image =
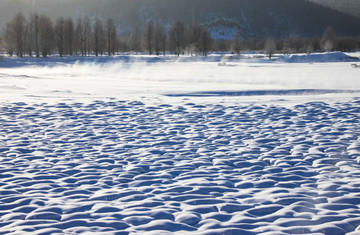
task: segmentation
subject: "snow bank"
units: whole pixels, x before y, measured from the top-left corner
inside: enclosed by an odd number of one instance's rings
[[[291,55],[288,57],[284,57],[284,62],[293,63],[313,63],[334,62],[344,62],[360,60],[357,58],[355,58],[348,55],[342,52],[332,52],[330,53],[324,53],[304,54],[299,54]]]
[[[122,64],[143,63],[171,62],[176,61],[178,57],[168,56],[158,56],[136,55],[120,55],[118,56],[102,56],[98,57],[92,56],[85,57],[81,56],[77,56],[69,57],[71,56],[59,57],[55,56],[46,58],[33,58],[25,57],[27,58],[9,57],[4,58],[4,59],[0,65],[0,68],[6,68],[29,67],[52,67],[64,65],[68,66],[71,65],[108,65],[120,63]]]
[[[232,63],[272,63],[276,62],[281,63],[314,63],[359,61],[358,57],[350,56],[342,52],[323,53],[305,54],[295,54],[288,56],[278,55],[274,55],[272,60],[269,60],[265,54],[251,53],[253,52],[245,53],[239,56],[217,52],[214,53],[210,53],[208,57],[202,56],[182,55],[179,57],[173,55],[159,56],[151,56],[143,54],[135,55],[102,56],[98,57],[93,56],[85,57],[80,56],[68,57],[56,57],[56,56],[45,58],[30,58],[4,57],[0,64],[0,68],[8,68],[29,67],[33,66],[40,67],[53,67],[63,65],[102,65],[107,66],[113,64],[125,64],[129,65],[137,63],[149,64],[166,63],[193,63],[198,62],[211,63],[216,62],[220,66],[232,66]]]

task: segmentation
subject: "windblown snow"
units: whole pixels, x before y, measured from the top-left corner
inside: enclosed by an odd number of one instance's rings
[[[358,234],[360,230],[360,111],[360,70],[350,65],[359,62],[353,58],[348,62],[341,58],[338,62],[330,61],[314,62],[310,57],[308,63],[289,63],[287,57],[272,61],[251,54],[235,59],[216,54],[209,58],[175,57],[122,56],[109,58],[51,58],[42,60],[5,58],[0,65],[0,234]]]

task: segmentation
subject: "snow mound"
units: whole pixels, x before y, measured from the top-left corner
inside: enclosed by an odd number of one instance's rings
[[[193,103],[178,105],[165,104],[150,106],[141,102],[115,100],[109,101],[97,101],[90,103],[73,102],[30,104],[22,102],[0,104],[0,234],[226,234],[342,234],[359,232],[360,226],[360,167],[360,143],[358,131],[360,126],[360,101],[331,104],[320,102],[310,102],[290,108],[273,105],[241,105],[211,104],[201,105]]]
[[[344,62],[360,60],[358,58],[352,57],[342,52],[332,52],[330,53],[324,53],[304,54],[297,54],[291,55],[283,60],[285,61],[283,62],[294,63],[311,63],[332,62]]]

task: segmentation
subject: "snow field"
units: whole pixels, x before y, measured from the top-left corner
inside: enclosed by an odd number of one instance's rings
[[[353,90],[359,93],[360,87],[359,70],[351,67],[354,61],[344,63],[344,53],[330,53],[321,55],[294,55],[290,57],[279,57],[275,62],[263,57],[257,59],[256,54],[243,55],[239,58],[230,59],[226,56],[215,54],[208,57],[192,57],[188,56],[180,57],[169,56],[153,57],[141,55],[135,55],[111,57],[72,57],[40,59],[34,58],[6,58],[0,64],[0,101],[9,102],[36,102],[46,99],[46,102],[58,102],[63,99],[70,99],[84,102],[116,98],[120,100],[126,100],[130,99],[138,101],[159,100],[166,103],[178,102],[178,99],[164,99],[163,95],[189,94],[196,92],[225,92],[278,91],[289,91],[286,96],[280,92],[270,97],[261,95],[254,97],[236,95],[236,99],[230,102],[250,103],[248,101],[261,102],[268,102],[272,100],[278,103],[278,99],[299,102],[314,100],[313,93],[306,96],[292,95],[290,91],[300,89],[305,91],[318,90],[339,91],[330,96],[328,92],[319,92],[315,100],[323,99],[326,103],[332,98],[337,101],[341,97],[352,98],[357,95],[344,93],[340,95],[343,90]],[[290,63],[285,60],[301,61],[303,63]],[[210,100],[217,103],[220,99]],[[318,61],[326,61],[323,63],[315,63]],[[225,66],[217,66],[224,62]]]
[[[323,234],[360,233],[360,183],[359,100],[329,104],[322,102],[311,102],[289,108],[278,105],[242,105],[185,103],[181,105],[168,104],[150,105],[134,101],[115,100],[109,101],[44,103],[30,104],[20,102],[3,104],[0,109],[1,124],[0,131],[0,233],[5,234],[83,234],[292,234],[302,233]]]
[[[256,54],[244,54],[238,58],[215,54],[206,58],[185,56],[178,58],[172,56],[160,57],[139,56],[50,58],[46,59],[25,58],[21,59],[5,57],[0,63],[0,234],[216,234],[360,234],[360,139],[359,135],[360,93],[359,71],[350,65],[359,61],[340,53],[307,55],[278,56],[274,62]]]

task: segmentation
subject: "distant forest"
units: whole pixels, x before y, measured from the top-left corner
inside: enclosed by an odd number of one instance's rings
[[[180,21],[188,25],[195,21],[207,27],[212,37],[216,40],[222,39],[231,40],[239,30],[240,37],[247,40],[252,38],[265,39],[270,37],[275,39],[288,38],[321,37],[327,27],[331,26],[339,36],[360,36],[360,22],[358,18],[340,11],[341,7],[348,6],[342,2],[351,2],[350,8],[354,9],[358,5],[359,0],[231,0],[195,0],[72,0],[52,1],[48,0],[0,0],[0,30],[4,28],[6,23],[12,19],[17,13],[22,12],[26,18],[36,11],[39,15],[46,14],[54,23],[59,17],[72,18],[74,22],[79,18],[88,17],[92,25],[97,18],[105,21],[110,17],[117,26],[118,34],[129,35],[135,27],[141,30],[150,20],[168,30],[173,22]],[[335,10],[325,6],[325,2],[331,4]]]
[[[128,37],[120,36],[117,31],[117,26],[110,17],[105,22],[98,18],[92,23],[88,17],[78,18],[76,22],[73,22],[72,18],[59,17],[55,23],[46,15],[31,14],[28,19],[20,12],[9,22],[6,25],[2,35],[1,45],[10,56],[15,54],[19,57],[25,56],[46,57],[53,53],[59,54],[60,58],[64,55],[78,55],[87,56],[93,54],[97,56],[106,54],[111,55],[121,52],[132,51],[133,53],[147,51],[150,55],[154,53],[157,55],[170,51],[178,56],[187,52],[206,56],[211,47],[213,41],[207,28],[195,22],[189,25],[179,21],[174,22],[168,32],[161,26],[150,21],[144,26],[142,31],[136,27]]]
[[[179,56],[183,54],[200,55],[207,56],[209,51],[230,51],[235,54],[240,54],[242,50],[263,51],[270,57],[276,52],[287,54],[300,52],[309,53],[316,51],[332,51],[336,50],[349,51],[360,48],[360,37],[338,37],[332,27],[328,27],[321,37],[278,39],[258,39],[254,38],[242,40],[241,31],[237,31],[231,40],[215,40],[211,37],[208,27],[197,22],[187,23],[180,21],[174,21],[169,29],[157,23],[150,20],[145,25],[137,27],[129,34],[119,34],[119,27],[113,19],[102,20],[98,17],[93,22],[87,17],[80,17],[74,22],[72,18],[59,17],[54,23],[49,16],[34,13],[27,17],[20,13],[6,24],[1,36],[0,48],[11,56],[16,55],[20,57],[28,56],[33,57],[46,57],[54,53],[61,57],[65,55],[69,56],[78,55],[86,56],[91,55],[99,56],[104,55],[113,55],[125,52],[130,53],[146,52],[157,55],[171,53]]]

